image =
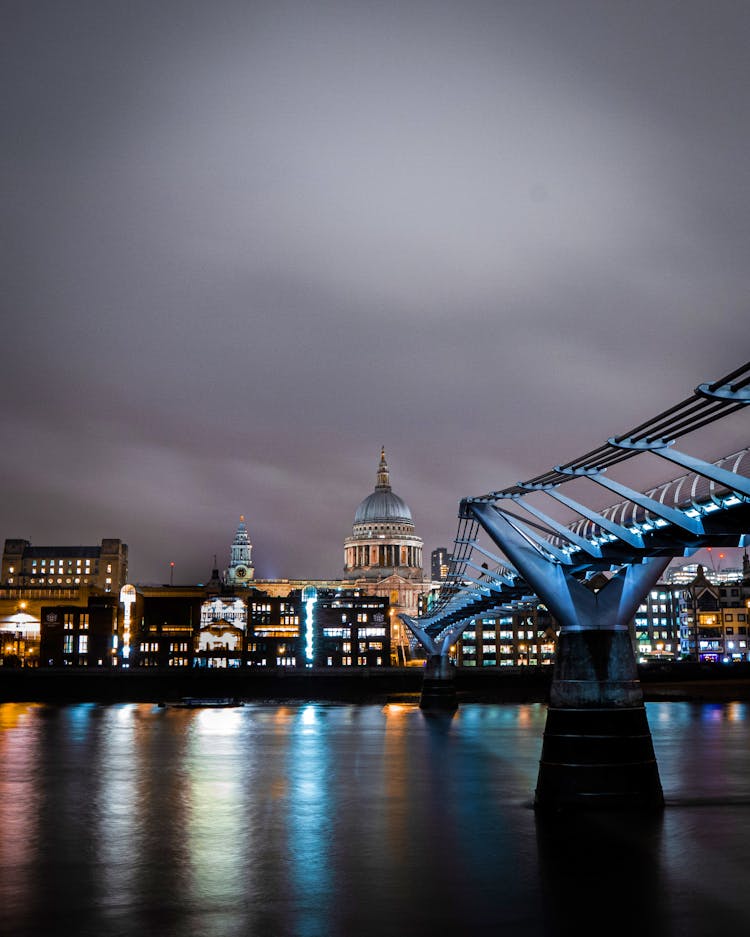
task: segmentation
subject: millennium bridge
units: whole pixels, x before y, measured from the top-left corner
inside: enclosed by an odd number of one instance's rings
[[[662,809],[664,800],[628,626],[647,594],[674,557],[688,556],[705,546],[748,546],[750,539],[750,449],[746,447],[711,463],[675,447],[675,442],[750,405],[750,361],[724,377],[698,386],[688,398],[577,458],[498,491],[461,499],[449,573],[430,609],[420,618],[401,616],[428,654],[420,706],[427,712],[456,710],[455,672],[448,651],[475,617],[542,602],[558,622],[559,633],[535,798],[537,810],[588,807]],[[648,455],[683,470],[680,476],[642,492],[625,483]],[[567,525],[548,513],[560,505],[576,519]],[[618,499],[602,510],[590,506],[602,500],[602,488]]]

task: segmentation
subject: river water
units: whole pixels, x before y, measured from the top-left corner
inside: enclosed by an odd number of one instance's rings
[[[607,816],[549,819],[531,810],[546,711],[544,705],[466,705],[452,718],[428,717],[412,705],[256,704],[235,709],[189,710],[142,705],[0,705],[0,935],[11,937],[66,935],[192,937],[369,937],[373,935],[544,935],[629,933],[682,937],[747,933],[750,926],[750,708],[745,704],[658,703],[646,705],[668,806],[660,819]]]

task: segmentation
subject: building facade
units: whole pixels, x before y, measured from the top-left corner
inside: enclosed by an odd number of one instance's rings
[[[680,656],[686,659],[715,663],[750,661],[750,649],[748,632],[750,613],[750,561],[745,553],[743,560],[743,574],[741,579],[717,584],[710,581],[702,566],[697,566],[697,574],[691,583],[684,589],[682,617],[680,632]]]
[[[450,553],[446,547],[438,547],[431,552],[431,578],[433,582],[441,582],[445,580],[448,574],[450,561]]]
[[[252,547],[245,522],[245,517],[241,514],[240,522],[230,549],[230,563],[225,575],[225,581],[228,585],[241,588],[249,585],[254,576],[254,568],[252,560]]]
[[[391,489],[390,473],[383,447],[376,475],[376,487],[356,508],[351,535],[344,541],[344,584],[368,595],[389,598],[391,660],[392,664],[403,664],[412,657],[416,642],[399,616],[401,612],[417,617],[423,610],[426,597],[433,585],[431,580],[425,579],[422,564],[423,541],[417,534],[411,512],[407,504]]]
[[[90,586],[103,592],[117,594],[128,578],[128,546],[118,539],[104,539],[99,546],[48,546],[34,547],[28,540],[5,540],[0,585],[4,588],[44,588]]]
[[[40,665],[47,667],[85,667],[108,668],[118,665],[118,605],[116,597],[110,594],[90,597],[86,606],[74,605],[64,605],[43,606],[41,612],[42,626],[40,630]]]
[[[128,546],[118,539],[104,539],[99,546],[55,546],[33,547],[28,540],[8,539],[4,546],[0,586],[0,666],[21,667],[34,667],[45,664],[41,646],[43,609],[55,607],[66,608],[61,614],[72,614],[71,608],[86,610],[96,596],[117,597],[127,577]],[[89,664],[103,655],[84,650],[80,658]],[[111,666],[112,660],[110,647],[102,659]],[[92,639],[92,632],[81,637]]]
[[[458,666],[483,668],[488,667],[507,667],[546,666],[554,663],[556,644],[556,625],[545,605],[535,604],[517,610],[510,614],[484,616],[473,620],[462,634],[455,649],[455,660]]]
[[[355,589],[320,589],[310,585],[283,596],[275,596],[258,591],[248,598],[247,663],[256,667],[375,668],[390,666],[390,652],[389,601],[384,597],[367,595]]]

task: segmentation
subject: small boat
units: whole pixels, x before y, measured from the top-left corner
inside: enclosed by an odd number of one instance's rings
[[[180,702],[172,704],[176,708],[217,708],[240,707],[244,705],[243,702],[235,698],[207,698],[183,697]]]

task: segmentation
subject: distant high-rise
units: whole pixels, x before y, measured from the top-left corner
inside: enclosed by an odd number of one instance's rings
[[[431,577],[433,581],[444,581],[447,577],[450,560],[450,555],[447,547],[438,547],[431,552]]]

